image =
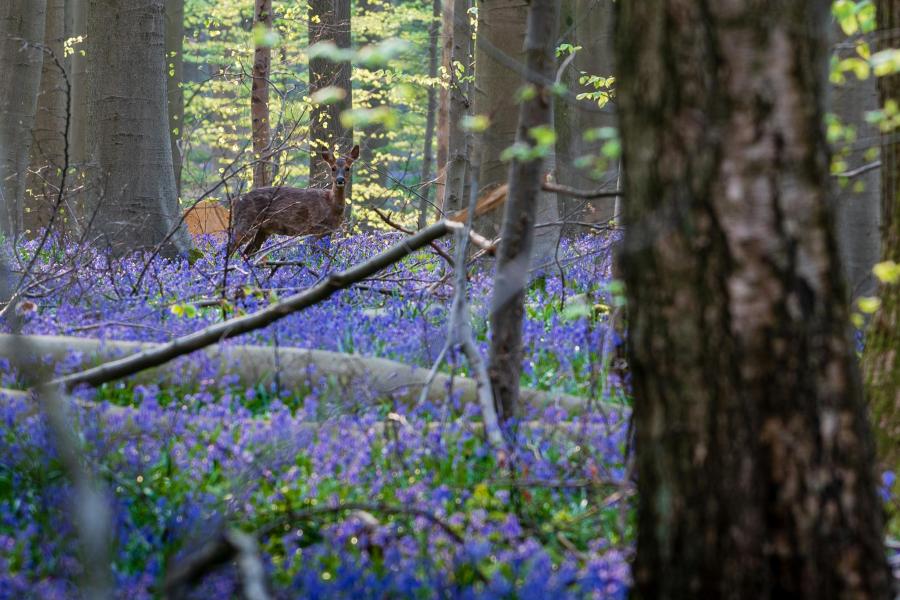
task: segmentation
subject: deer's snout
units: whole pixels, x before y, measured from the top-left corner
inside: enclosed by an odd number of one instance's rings
[[[345,184],[345,177],[342,175],[338,175],[335,180],[336,185],[340,186],[344,186]]]

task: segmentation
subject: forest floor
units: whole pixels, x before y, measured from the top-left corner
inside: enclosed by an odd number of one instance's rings
[[[111,547],[118,598],[159,598],[166,575],[222,530],[234,527],[255,536],[275,597],[373,598],[400,597],[507,598],[588,597],[624,597],[629,579],[627,563],[633,538],[632,479],[626,458],[628,403],[606,359],[619,340],[607,325],[621,299],[610,277],[610,239],[594,236],[562,243],[557,259],[536,267],[527,302],[522,386],[585,399],[583,407],[569,411],[551,402],[526,407],[505,452],[483,441],[478,407],[455,394],[419,404],[404,389],[391,393],[325,376],[252,378],[239,363],[223,364],[200,353],[181,358],[164,376],[138,377],[77,391],[74,414],[86,464],[96,475],[112,508]],[[226,267],[216,242],[206,240],[191,261],[117,260],[75,249],[43,251],[37,264],[47,281],[23,309],[24,333],[161,343],[236,315],[250,313],[317,282],[327,273],[366,259],[398,239],[394,234],[374,234],[330,242],[299,241],[269,253],[265,265],[236,260]],[[0,597],[76,598],[80,571],[76,531],[70,521],[72,494],[45,420],[31,400],[8,397],[0,409]],[[444,260],[425,250],[329,300],[225,344],[321,349],[430,367],[443,346],[451,289]],[[476,265],[470,281],[474,332],[486,357],[492,272]],[[200,582],[195,595],[230,597],[241,581],[237,573],[225,567]],[[71,351],[51,365],[57,375],[79,369],[88,357]],[[22,389],[37,371],[17,373],[6,365],[1,387]],[[444,372],[467,375],[459,357]]]

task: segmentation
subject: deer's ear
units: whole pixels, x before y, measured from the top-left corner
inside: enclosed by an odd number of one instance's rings
[[[359,145],[355,145],[352,149],[350,153],[350,158],[354,160],[358,159],[360,151]]]
[[[332,152],[329,150],[322,149],[320,152],[322,158],[325,162],[329,164],[333,164],[334,158]]]

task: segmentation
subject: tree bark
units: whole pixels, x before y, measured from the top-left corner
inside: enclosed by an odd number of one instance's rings
[[[353,130],[342,125],[340,119],[341,112],[352,109],[351,66],[349,62],[333,63],[323,58],[313,58],[309,63],[310,94],[328,86],[336,86],[345,92],[343,100],[327,105],[314,105],[311,112],[309,143],[311,152],[310,163],[310,185],[322,186],[330,180],[330,171],[320,158],[319,147],[326,147],[337,152],[347,152],[353,144]],[[350,0],[309,0],[309,44],[331,40],[338,48],[349,48],[351,43]],[[349,181],[346,196],[350,197]]]
[[[563,0],[561,4],[560,27],[562,41],[581,48],[562,75],[561,80],[575,95],[589,90],[578,81],[582,74],[610,77],[615,73],[613,42],[614,3],[610,0]],[[593,174],[590,170],[576,167],[576,159],[589,155],[600,156],[603,141],[584,141],[584,133],[592,129],[619,126],[613,110],[600,110],[595,101],[584,99],[558,102],[555,107],[555,122],[557,134],[555,174],[559,183],[577,189],[595,189],[603,185],[610,187],[616,184],[618,166],[614,161],[602,175]],[[602,198],[588,201],[559,194],[559,210],[563,219],[571,221],[605,222],[613,218],[615,198]],[[563,229],[566,236],[583,230],[579,227],[568,226]]]
[[[435,187],[435,197],[440,200],[436,214],[436,218],[440,218],[441,214],[449,151],[449,143],[450,127],[449,118],[450,88],[446,79],[445,84],[441,85],[438,96],[436,168],[437,176]],[[440,32],[441,48],[441,70],[445,77],[449,77],[452,60],[454,15],[454,0],[443,0],[441,10],[441,28]]]
[[[508,420],[518,413],[519,388],[523,356],[522,339],[525,290],[528,281],[535,220],[542,176],[543,158],[535,157],[528,159],[514,159],[509,169],[509,190],[504,212],[500,246],[497,261],[491,310],[491,331],[490,376],[498,414],[502,420]],[[557,28],[558,6],[556,0],[531,0],[528,12],[525,48],[527,70],[544,80],[553,79],[555,65],[554,57],[555,35]],[[534,148],[536,142],[528,133],[536,127],[551,125],[553,95],[544,84],[537,83],[534,97],[522,102],[515,142]]]
[[[889,598],[890,583],[882,537],[882,510],[876,491],[872,440],[847,327],[848,311],[828,202],[828,160],[822,115],[830,3],[825,0],[733,1],[626,0],[617,4],[618,95],[624,147],[625,238],[622,257],[629,307],[629,354],[633,383],[639,496],[633,598]]]
[[[68,68],[69,61],[64,57],[64,41],[68,36],[66,25],[66,0],[47,0],[44,44],[53,56],[44,54],[39,93],[32,137],[33,141],[24,210],[24,228],[27,235],[35,235],[47,225],[53,212],[61,179],[61,170],[65,162],[66,145],[65,132],[67,93],[64,76],[59,67]],[[59,62],[59,66],[54,60],[53,55]]]
[[[432,165],[434,158],[433,152],[437,94],[435,86],[430,84],[428,91],[428,98],[422,168],[420,178],[421,182],[426,185],[419,190],[421,196],[419,205],[418,224],[419,229],[424,228],[427,224],[429,208],[429,196],[432,185],[425,183],[430,180]],[[437,77],[438,47],[438,38],[440,25],[441,7],[441,0],[432,0],[432,20],[429,30],[429,77],[433,80]]]
[[[184,0],[166,0],[166,27],[165,31],[166,61],[168,67],[167,90],[167,103],[168,109],[170,142],[173,160],[176,188],[179,196],[182,188],[181,180],[183,164],[183,159],[180,142],[182,138],[184,125],[184,94],[183,90],[184,76],[184,38],[185,34],[184,21]]]
[[[490,120],[490,127],[481,135],[479,144],[472,151],[481,152],[479,184],[483,190],[505,184],[510,166],[500,158],[502,152],[513,144],[516,138],[518,119],[517,91],[524,85],[520,74],[493,56],[487,48],[492,48],[519,63],[523,63],[523,49],[525,38],[527,6],[526,0],[486,0],[479,4],[474,91],[474,114],[487,116]],[[483,218],[476,228],[490,237],[497,234],[501,224],[496,216],[492,215]]]
[[[0,233],[10,238],[18,237],[24,229],[24,201],[28,178],[27,174],[43,61],[43,52],[38,46],[44,42],[46,0],[6,0],[0,10],[0,96]]]
[[[256,162],[253,169],[253,189],[271,185],[271,162],[263,157],[270,146],[271,134],[269,107],[269,93],[268,84],[271,60],[271,49],[269,45],[257,43],[254,54],[251,103],[252,131],[252,141]],[[263,27],[269,32],[272,28],[272,0],[255,0],[254,27]]]
[[[168,125],[166,81],[167,77],[164,37],[164,0],[91,0],[87,22],[88,70],[91,76],[88,130],[93,141],[87,152],[93,158],[88,193],[89,213],[98,213],[95,223],[104,242],[117,254],[153,247],[162,242],[180,219]],[[186,251],[190,244],[185,228],[181,225],[165,249],[168,255]]]
[[[90,98],[87,71],[88,66],[87,49],[87,39],[73,46],[74,53],[71,58],[72,70],[70,79],[72,86],[72,121],[70,127],[69,143],[72,163],[79,172],[83,171],[88,161],[86,135],[88,119],[88,107]],[[67,0],[67,6],[72,24],[72,36],[76,38],[84,38],[87,34],[88,0]]]
[[[837,190],[834,196],[836,229],[839,252],[851,300],[874,295],[877,285],[871,270],[880,257],[880,240],[881,202],[879,170],[873,169],[851,179],[841,187],[839,178],[835,183]],[[844,84],[830,86],[828,109],[836,115],[844,126],[856,130],[856,140],[839,142],[835,149],[846,161],[848,170],[853,170],[872,161],[865,156],[878,138],[878,128],[864,119],[867,113],[878,108],[878,84],[874,76],[861,80],[850,74]],[[836,25],[831,28],[834,33],[834,46],[837,59],[856,55],[853,44],[843,43],[849,40]],[[874,43],[874,38],[868,35],[870,43]]]
[[[863,358],[863,367],[869,403],[875,424],[880,460],[885,469],[900,469],[900,383],[900,281],[880,286],[881,304],[866,334],[866,343]],[[882,260],[900,264],[900,153],[897,140],[897,130],[883,134],[881,149],[882,158],[881,181],[882,218],[883,222]],[[879,50],[900,47],[900,0],[880,0],[877,5]],[[879,87],[882,106],[887,100],[900,98],[900,76],[896,74],[880,78]]]
[[[466,204],[465,193],[469,167],[469,142],[467,132],[461,128],[460,124],[468,109],[465,79],[469,74],[468,66],[471,60],[469,38],[471,34],[468,16],[468,0],[447,0],[453,3],[451,62],[449,89],[449,107],[448,158],[445,177],[444,195],[441,203],[443,212],[449,214],[457,212]]]

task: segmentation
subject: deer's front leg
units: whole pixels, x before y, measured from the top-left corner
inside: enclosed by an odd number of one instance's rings
[[[256,233],[253,238],[243,251],[244,255],[247,259],[258,250],[269,236],[269,234],[260,229]]]

